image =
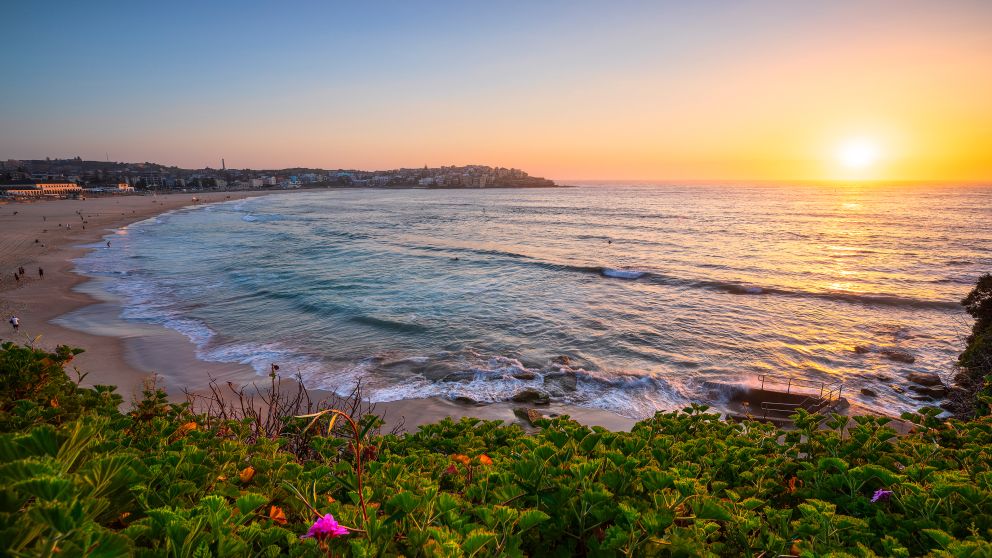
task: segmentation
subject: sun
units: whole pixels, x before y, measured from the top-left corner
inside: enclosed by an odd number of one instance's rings
[[[869,139],[863,138],[850,139],[841,144],[837,151],[837,159],[842,166],[850,170],[864,170],[869,168],[875,164],[879,158],[880,153],[877,144]]]

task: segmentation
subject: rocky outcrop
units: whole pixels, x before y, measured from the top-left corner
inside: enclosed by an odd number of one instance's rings
[[[924,386],[931,386],[942,385],[942,381],[938,375],[933,373],[919,372],[912,372],[907,376],[907,380],[912,383],[918,384]]]
[[[908,389],[918,394],[927,396],[935,399],[939,399],[945,397],[948,391],[946,387],[942,385],[932,386],[925,386],[913,385]]]
[[[884,349],[880,350],[880,354],[886,358],[898,362],[910,364],[915,362],[915,356],[914,356],[908,352],[894,349]]]
[[[558,415],[553,415],[550,417],[543,414],[536,409],[533,408],[517,407],[513,409],[513,414],[526,423],[532,426],[535,426],[537,421],[543,419],[550,418]]]
[[[544,379],[545,387],[552,390],[558,390],[568,392],[577,390],[577,378],[575,372],[570,370],[566,370],[559,372],[552,372],[545,374]]]
[[[531,403],[537,405],[546,405],[550,403],[550,395],[544,391],[532,388],[526,388],[515,394],[511,399],[513,402],[522,403]]]

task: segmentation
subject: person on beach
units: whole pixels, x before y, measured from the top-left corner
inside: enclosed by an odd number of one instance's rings
[[[14,274],[15,281],[19,283],[20,279],[20,277],[16,271]]]
[[[42,278],[43,280],[44,272],[43,270],[40,266],[38,269],[39,278]]]
[[[111,246],[111,242],[109,241],[107,241],[106,245],[109,249]]]
[[[25,273],[24,267],[19,265],[18,272],[20,275],[24,275]]]
[[[15,316],[12,316],[9,321],[15,331],[17,331],[19,327],[19,322],[20,324],[19,318]]]

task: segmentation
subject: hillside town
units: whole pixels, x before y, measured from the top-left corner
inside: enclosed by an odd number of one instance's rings
[[[134,163],[86,161],[77,157],[69,159],[20,160],[9,159],[0,162],[0,196],[11,198],[56,197],[76,197],[88,195],[183,191],[187,192],[314,188],[526,188],[557,186],[552,180],[531,176],[519,169],[478,165],[411,168],[380,171],[336,170],[297,168],[274,170],[229,169],[221,159],[221,168],[185,169],[152,163]]]

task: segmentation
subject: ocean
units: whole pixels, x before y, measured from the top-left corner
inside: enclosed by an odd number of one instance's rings
[[[920,407],[904,383],[909,372],[935,372],[949,381],[972,320],[959,304],[982,272],[992,271],[992,189],[912,186],[691,186],[599,186],[526,190],[337,190],[283,193],[174,211],[116,231],[75,264],[122,301],[125,321],[158,324],[186,334],[204,361],[248,363],[263,375],[276,363],[283,374],[300,374],[308,386],[347,394],[359,380],[373,402],[428,397],[467,398],[480,402],[506,401],[526,388],[540,389],[559,402],[642,418],[698,400],[722,408],[709,383],[751,383],[761,374],[845,383],[843,393],[864,407],[889,414]]]

